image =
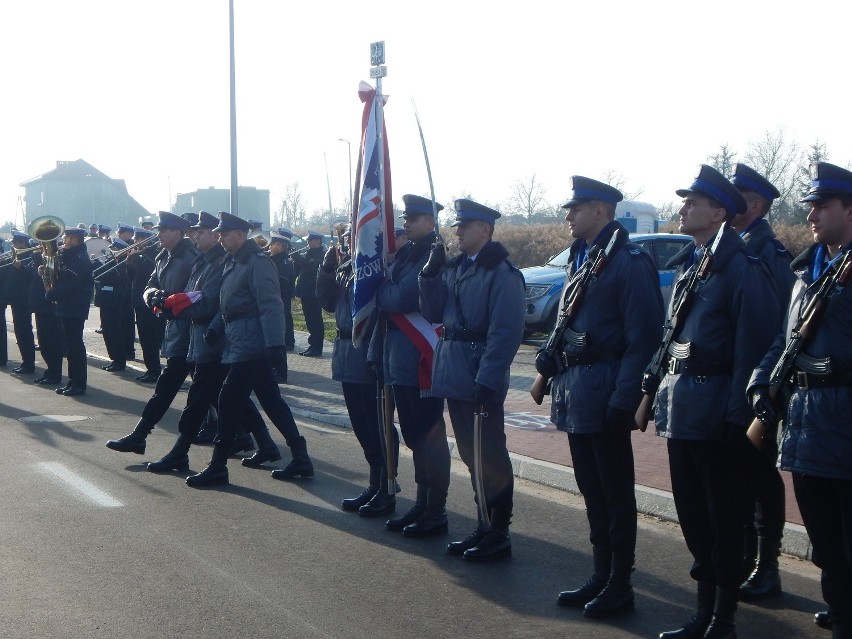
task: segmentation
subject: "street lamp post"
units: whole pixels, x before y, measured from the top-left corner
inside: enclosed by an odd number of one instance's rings
[[[349,140],[340,138],[337,141],[346,142],[348,149],[349,173],[349,185],[348,205],[349,210],[348,213],[351,217],[353,206],[353,197],[354,199],[352,180],[352,168],[351,145]]]

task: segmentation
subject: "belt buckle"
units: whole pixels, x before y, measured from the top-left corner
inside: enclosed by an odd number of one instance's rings
[[[808,374],[803,371],[796,371],[796,386],[804,390],[809,390],[808,378]]]

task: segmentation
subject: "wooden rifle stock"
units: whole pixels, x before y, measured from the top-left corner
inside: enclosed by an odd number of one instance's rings
[[[545,396],[549,393],[549,388],[550,380],[544,376],[538,373],[529,392],[537,405],[541,405]]]
[[[651,417],[651,413],[653,405],[653,396],[645,394],[644,393],[638,408],[635,414],[634,420],[636,425],[640,431],[644,432],[646,431]]]

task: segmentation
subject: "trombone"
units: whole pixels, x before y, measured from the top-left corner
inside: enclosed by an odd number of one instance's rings
[[[116,268],[130,257],[129,253],[134,250],[144,250],[155,244],[159,239],[157,235],[152,235],[123,249],[112,252],[105,263],[94,269],[93,274],[94,278],[102,277]]]
[[[33,252],[39,252],[43,250],[43,247],[39,245],[23,249],[17,249],[13,247],[7,252],[0,254],[0,268],[11,266],[14,262],[19,260],[19,256],[29,254]]]

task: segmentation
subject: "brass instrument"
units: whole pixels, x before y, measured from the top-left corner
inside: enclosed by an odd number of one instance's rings
[[[342,259],[342,255],[347,252],[345,243],[344,234],[348,229],[348,224],[344,223],[336,223],[333,227],[337,235],[338,243],[337,250],[338,262]]]
[[[288,256],[290,256],[301,253],[308,250],[309,247],[306,245],[298,249],[291,250],[288,254]]]
[[[41,272],[45,290],[49,291],[56,286],[57,274],[60,267],[60,259],[58,245],[58,238],[64,233],[65,225],[62,220],[54,216],[42,216],[33,220],[27,227],[27,233],[41,244],[44,268]]]
[[[159,239],[157,235],[153,235],[131,245],[126,248],[116,251],[112,251],[110,256],[99,266],[94,269],[93,276],[96,279],[105,275],[116,268],[130,257],[130,252],[136,250],[144,250],[155,244]]]
[[[246,239],[253,239],[258,245],[262,249],[266,249],[269,245],[271,236],[264,231],[260,230],[249,233]]]
[[[15,261],[19,261],[19,256],[28,254],[34,252],[42,252],[42,246],[35,246],[24,249],[16,249],[15,247],[11,247],[10,251],[0,254],[0,261],[2,261],[0,268],[11,266]]]

